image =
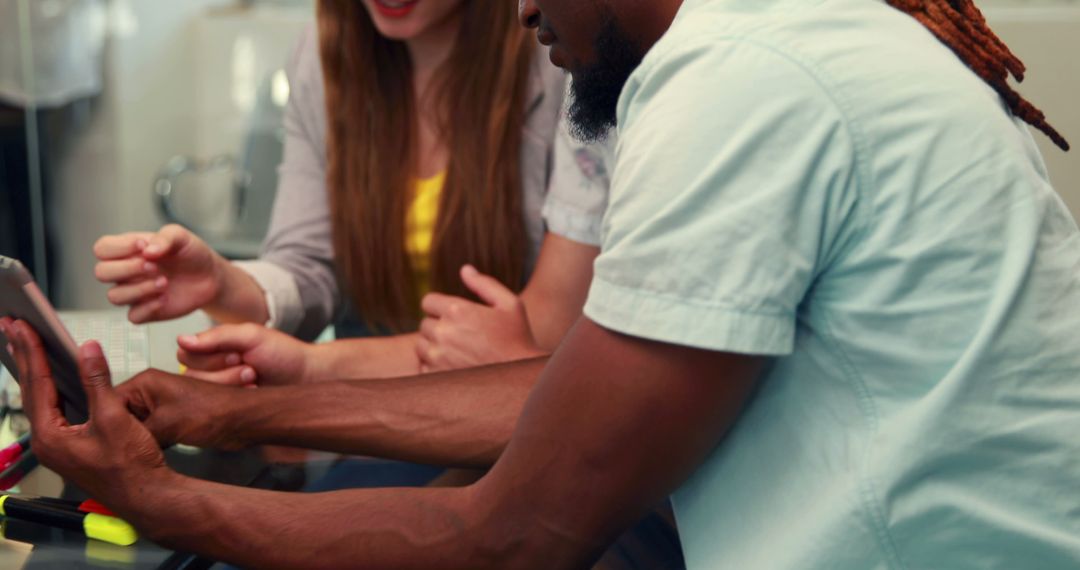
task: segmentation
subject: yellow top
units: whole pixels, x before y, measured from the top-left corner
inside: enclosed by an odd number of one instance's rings
[[[419,296],[423,296],[431,289],[431,248],[441,193],[445,183],[446,171],[432,177],[417,180],[414,197],[406,217],[406,231],[405,248],[410,260]]]

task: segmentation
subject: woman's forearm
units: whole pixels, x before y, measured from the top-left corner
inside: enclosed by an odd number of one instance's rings
[[[269,318],[269,312],[264,291],[251,275],[228,261],[222,259],[218,265],[218,294],[215,299],[202,308],[213,320],[223,323],[233,323],[252,322],[260,324],[266,323]]]
[[[418,375],[420,365],[415,348],[418,335],[414,332],[395,336],[343,339],[314,346],[310,360],[309,371],[304,381],[321,381],[345,379],[362,379],[385,378]]]

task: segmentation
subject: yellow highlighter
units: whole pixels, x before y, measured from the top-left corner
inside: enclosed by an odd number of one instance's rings
[[[136,542],[138,538],[136,531],[130,524],[116,517],[93,513],[86,513],[58,506],[15,497],[3,494],[0,498],[0,515],[37,524],[81,532],[87,537],[122,546],[128,546]]]

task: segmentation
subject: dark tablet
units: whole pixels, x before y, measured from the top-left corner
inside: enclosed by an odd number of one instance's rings
[[[87,402],[78,371],[78,346],[62,323],[56,312],[23,265],[17,260],[0,256],[0,317],[5,316],[25,321],[35,329],[44,344],[66,418],[73,424],[84,423],[87,418]],[[16,379],[18,371],[14,360],[6,349],[8,341],[0,332],[0,360]]]

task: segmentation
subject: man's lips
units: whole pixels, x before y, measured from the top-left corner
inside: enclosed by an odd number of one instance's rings
[[[565,59],[561,51],[558,46],[554,46],[549,49],[549,59],[552,64],[559,68],[566,69],[566,64]]]
[[[544,27],[540,27],[537,32],[537,38],[540,43],[549,47],[549,59],[553,65],[565,69],[565,59],[558,46],[556,45],[557,39],[554,33],[548,28]]]
[[[555,35],[550,29],[541,27],[537,32],[537,38],[540,43],[546,46],[550,46],[555,43],[556,39]]]

